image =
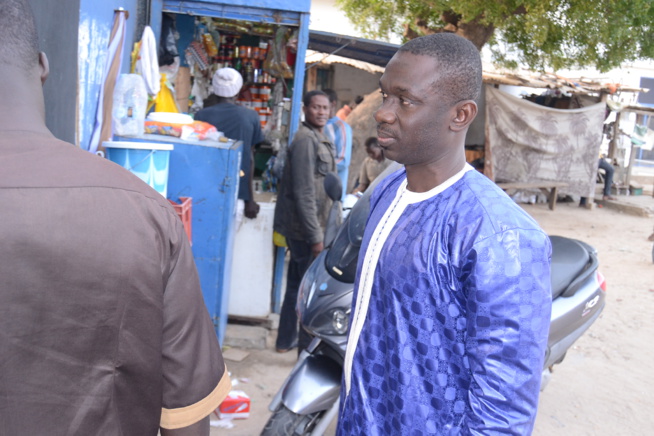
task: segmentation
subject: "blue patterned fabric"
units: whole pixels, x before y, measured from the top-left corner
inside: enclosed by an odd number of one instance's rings
[[[476,171],[468,171],[462,178],[444,191],[426,200],[408,205],[384,245],[375,273],[368,311],[353,357],[349,394],[343,384],[337,435],[456,435],[531,434],[535,417],[551,312],[550,267],[551,245],[547,236],[534,221],[491,181]],[[360,254],[354,299],[356,303],[363,259],[376,227],[393,200],[406,175],[402,169],[390,176],[377,187],[371,199],[371,210]]]

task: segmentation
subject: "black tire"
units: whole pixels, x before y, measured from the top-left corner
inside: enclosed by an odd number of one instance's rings
[[[310,434],[321,412],[308,415],[299,415],[291,411],[282,404],[276,410],[269,419],[261,433],[260,436],[302,436]]]

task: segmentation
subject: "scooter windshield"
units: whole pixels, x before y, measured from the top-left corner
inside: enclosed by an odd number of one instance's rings
[[[374,189],[385,177],[401,168],[401,165],[393,162],[373,181],[353,207],[349,215],[340,227],[336,236],[333,241],[325,258],[325,267],[329,274],[336,280],[347,283],[354,283],[357,265],[359,249],[363,238],[365,226],[367,221],[370,207],[370,197]]]

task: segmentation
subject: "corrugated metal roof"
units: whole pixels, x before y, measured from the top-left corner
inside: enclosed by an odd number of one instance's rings
[[[318,52],[311,50],[307,50],[306,53],[305,64],[324,64],[329,65],[335,63],[339,63],[347,65],[372,73],[383,73],[385,68],[362,61],[341,56]]]
[[[483,73],[483,83],[492,84],[519,86],[535,88],[542,88],[559,89],[567,93],[596,94],[603,93],[613,94],[617,92],[648,92],[647,88],[636,88],[589,78],[568,78],[552,73],[520,72],[506,72],[490,71],[486,68]]]
[[[333,53],[340,56],[358,60],[382,67],[385,67],[388,62],[396,52],[400,45],[384,42],[326,32],[310,30],[308,48],[323,53]]]

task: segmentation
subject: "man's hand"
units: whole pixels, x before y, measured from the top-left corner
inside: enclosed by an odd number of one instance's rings
[[[324,247],[322,242],[321,242],[311,245],[311,251],[314,258],[316,257],[323,251]]]
[[[260,209],[260,207],[255,201],[251,200],[247,201],[245,201],[244,210],[244,214],[246,218],[252,219],[256,218]]]

